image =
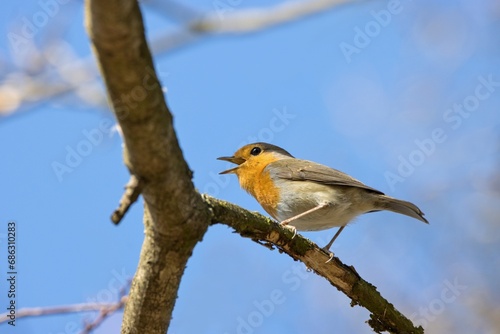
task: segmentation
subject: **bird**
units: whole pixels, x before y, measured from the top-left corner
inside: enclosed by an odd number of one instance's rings
[[[238,149],[233,156],[224,156],[216,159],[233,163],[238,166],[223,171],[218,174],[236,174],[241,187],[256,199],[265,211],[282,225],[292,229],[295,237],[296,231],[319,231],[339,227],[335,235],[323,249],[328,253],[332,245],[344,228],[358,216],[367,213],[387,210],[417,219],[427,224],[429,223],[424,214],[415,204],[388,196],[382,192],[366,185],[347,174],[343,172],[315,162],[296,158],[283,148],[265,142],[258,142],[246,145]]]

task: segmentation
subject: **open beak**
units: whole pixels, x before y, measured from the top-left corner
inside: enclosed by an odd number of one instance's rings
[[[221,172],[218,174],[223,174],[236,173],[236,171],[242,163],[244,163],[246,160],[242,158],[231,156],[233,157],[220,157],[216,159],[219,160],[228,161],[230,162],[238,165],[238,166]]]

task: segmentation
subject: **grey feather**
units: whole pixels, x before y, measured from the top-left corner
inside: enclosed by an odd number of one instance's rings
[[[405,215],[412,217],[428,224],[429,223],[425,217],[423,213],[417,206],[412,203],[394,198],[385,195],[377,196],[375,201],[375,205],[379,207],[382,210],[386,210]]]
[[[348,175],[338,170],[308,160],[292,159],[281,159],[270,164],[267,168],[273,176],[294,181],[309,181],[327,185],[353,187],[364,189],[377,194],[383,195],[383,192],[370,187]]]

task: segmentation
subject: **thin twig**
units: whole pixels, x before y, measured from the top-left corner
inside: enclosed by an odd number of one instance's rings
[[[179,15],[178,19],[187,18],[183,25],[173,30],[162,32],[151,37],[151,50],[157,56],[192,44],[214,34],[241,34],[250,33],[277,25],[288,23],[335,7],[344,3],[353,3],[357,0],[308,0],[283,3],[272,7],[241,9],[226,12],[216,11],[209,12],[205,15],[198,14],[194,9],[190,12],[186,9],[180,16],[180,5],[170,2],[166,8],[177,7],[172,13]],[[83,82],[65,82],[54,84],[48,84],[45,77],[51,77],[60,69],[56,67],[56,71],[48,71],[38,75],[29,77],[29,85],[25,85],[24,82],[16,83],[18,86],[39,87],[35,95],[32,91],[21,92],[20,105],[16,110],[5,114],[2,118],[15,116],[18,112],[32,110],[44,101],[63,97],[80,89],[83,85],[98,81],[98,74],[93,57],[89,57],[75,61],[76,65],[73,71],[88,74]]]
[[[16,320],[21,318],[41,316],[66,314],[71,313],[92,312],[96,311],[103,312],[103,310],[118,309],[117,307],[119,304],[122,308],[128,297],[124,296],[116,303],[83,303],[70,305],[66,305],[51,307],[43,307],[23,308],[16,311]],[[9,313],[0,314],[0,324],[9,321]]]
[[[288,22],[314,14],[321,12],[344,3],[351,3],[355,1],[351,0],[311,0],[307,1],[301,0],[281,3],[272,7],[248,9],[244,9],[228,13],[213,12],[201,19],[191,22],[190,26],[192,30],[202,32],[229,33],[245,33],[252,32]]]
[[[122,296],[119,301],[119,302],[109,306],[110,307],[103,308],[101,309],[99,314],[97,318],[92,322],[85,325],[84,329],[82,330],[81,334],[87,334],[102,324],[103,321],[108,317],[124,307],[128,299],[128,296]]]
[[[125,191],[120,200],[119,206],[113,213],[111,217],[112,222],[117,225],[122,220],[124,216],[131,206],[138,198],[141,193],[142,189],[142,183],[135,175],[131,175],[131,177],[129,181],[125,187]]]

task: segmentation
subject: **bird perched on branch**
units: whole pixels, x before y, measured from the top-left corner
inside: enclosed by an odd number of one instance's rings
[[[237,175],[241,187],[252,195],[269,214],[283,225],[289,225],[292,229],[302,231],[316,231],[328,229],[334,227],[340,227],[336,234],[323,249],[328,252],[332,244],[346,225],[359,215],[371,212],[386,210],[412,217],[426,223],[423,212],[415,205],[409,202],[390,197],[380,191],[370,187],[340,171],[311,161],[294,158],[289,152],[275,145],[260,142],[243,146],[235,152],[233,156],[217,158],[238,165],[219,174],[227,174],[232,173]]]

